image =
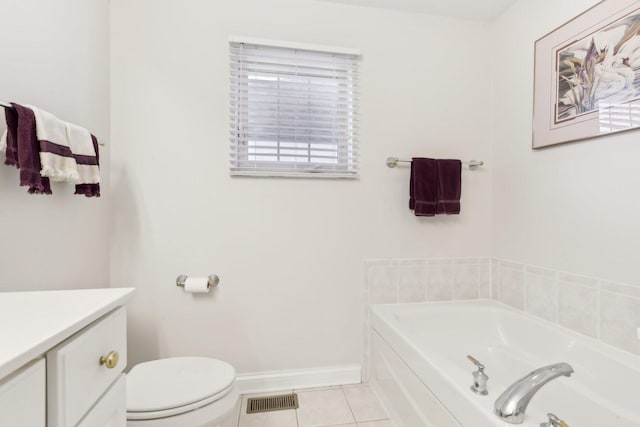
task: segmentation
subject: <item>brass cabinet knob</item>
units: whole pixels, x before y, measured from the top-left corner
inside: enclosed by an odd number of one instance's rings
[[[102,356],[100,359],[100,365],[105,365],[108,369],[112,369],[116,367],[119,361],[119,353],[116,351],[112,351],[106,356]]]

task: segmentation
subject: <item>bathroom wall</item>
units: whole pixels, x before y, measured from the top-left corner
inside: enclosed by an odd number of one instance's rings
[[[637,242],[640,238],[640,198],[637,194],[640,182],[636,161],[640,156],[637,131],[533,151],[531,147],[532,125],[533,47],[536,40],[598,2],[591,0],[547,0],[532,2],[521,0],[508,10],[492,27],[492,50],[499,58],[499,77],[495,79],[493,206],[493,255],[498,258],[493,265],[493,297],[514,307],[640,355],[638,332],[640,325],[640,266],[637,260]]]
[[[205,355],[229,360],[242,373],[359,364],[362,350],[362,263],[364,259],[488,256],[490,251],[491,168],[463,172],[462,215],[453,217],[417,218],[408,211],[408,168],[387,169],[386,156],[426,156],[484,160],[491,166],[490,56],[486,52],[489,41],[488,24],[305,0],[137,1],[112,0],[112,151],[113,227],[111,251],[111,285],[132,285],[138,289],[130,308],[130,364],[150,358],[184,355]],[[227,36],[239,35],[359,48],[361,52],[361,177],[356,180],[249,178],[229,177],[229,63]],[[186,295],[174,285],[177,274],[200,276],[215,273],[222,279],[218,290],[204,296]]]
[[[0,10],[3,18],[0,27],[0,100],[38,105],[69,121],[88,127],[100,138],[109,142],[109,0],[0,0]],[[17,169],[4,165],[4,154],[0,163],[0,223],[2,227],[2,247],[0,251],[0,291],[35,290],[98,287],[109,286],[109,256],[108,225],[109,201],[108,146],[102,149],[103,175],[102,198],[90,199],[73,195],[74,187],[69,185],[53,185],[53,196],[30,196],[24,187],[20,189]],[[5,123],[1,119],[0,132],[4,131]]]
[[[638,192],[640,181],[637,164],[640,153],[639,132],[635,131],[535,151],[531,150],[533,87],[533,47],[536,40],[598,2],[593,0],[543,0],[534,2],[520,0],[492,25],[491,51],[496,60],[492,61],[495,85],[493,204],[493,256],[579,274],[640,285],[640,265],[637,261],[637,242],[640,238],[640,199]]]

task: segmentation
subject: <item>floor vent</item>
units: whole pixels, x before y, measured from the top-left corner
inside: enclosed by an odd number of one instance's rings
[[[250,398],[248,399],[247,408],[247,414],[293,409],[297,409],[299,407],[297,394],[294,393],[290,394],[264,397]]]

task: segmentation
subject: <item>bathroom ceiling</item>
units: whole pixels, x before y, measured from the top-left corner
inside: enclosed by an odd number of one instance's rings
[[[489,21],[497,17],[512,4],[518,0],[319,0],[322,1],[389,9],[423,13],[445,16]]]

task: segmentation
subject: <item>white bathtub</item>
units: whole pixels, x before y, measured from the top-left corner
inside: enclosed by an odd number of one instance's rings
[[[526,412],[524,427],[538,427],[549,412],[555,413],[572,427],[640,427],[640,358],[597,341],[512,309],[498,302],[482,301],[384,305],[373,305],[371,315],[371,383],[384,400],[395,410],[398,423],[410,427],[447,427],[451,426],[478,427],[513,426],[497,418],[493,412],[495,400],[509,385],[536,368],[559,362],[568,362],[576,371],[571,377],[560,377],[547,384],[533,397]],[[474,366],[465,358],[469,354],[480,360],[487,367],[489,396],[480,396],[470,390]]]

